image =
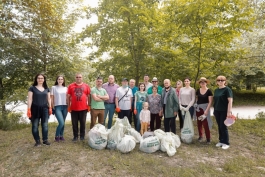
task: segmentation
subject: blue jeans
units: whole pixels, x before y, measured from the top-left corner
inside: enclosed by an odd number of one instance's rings
[[[63,137],[64,131],[64,126],[66,117],[68,112],[67,107],[67,105],[59,105],[54,107],[55,111],[55,117],[57,118],[58,122],[59,123],[57,127],[55,136],[57,136],[55,137],[59,136]]]
[[[104,103],[105,107],[104,120],[104,124],[103,124],[105,127],[105,121],[108,114],[108,129],[110,129],[112,125],[113,117],[115,110],[115,106],[114,102],[112,105],[112,103],[110,104]]]
[[[193,119],[194,109],[194,107],[192,105],[189,109],[190,115],[191,115],[191,119]],[[182,119],[184,120],[185,119],[185,115],[186,114],[182,115]],[[188,106],[186,105],[181,105],[186,108]]]
[[[48,112],[48,108],[43,108],[42,117],[33,117],[31,118],[32,128],[32,134],[34,138],[35,142],[36,141],[40,140],[39,131],[38,129],[40,120],[41,120],[42,132],[42,139],[43,141],[48,140],[48,121],[49,117]]]

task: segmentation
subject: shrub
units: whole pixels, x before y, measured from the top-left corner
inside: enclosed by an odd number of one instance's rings
[[[255,115],[256,119],[265,119],[265,112],[264,111],[260,111],[262,112],[259,112]]]
[[[27,124],[26,120],[22,117],[22,113],[14,112],[15,111],[6,110],[0,114],[0,129],[5,130],[12,130],[19,129],[23,128],[27,126]]]

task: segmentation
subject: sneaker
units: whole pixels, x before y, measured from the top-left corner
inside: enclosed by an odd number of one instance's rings
[[[80,140],[83,141],[84,139],[84,137],[80,137]]]
[[[43,144],[46,145],[50,145],[50,141],[49,143],[48,140],[43,141]]]
[[[59,142],[60,139],[57,135],[55,138],[55,142]]]
[[[207,139],[206,144],[211,144],[211,143],[210,139]]]
[[[60,136],[62,137],[59,137],[60,142],[61,141],[65,141],[64,137]]]
[[[230,146],[226,144],[223,144],[222,147],[222,149],[228,149]]]
[[[216,145],[216,147],[222,147],[223,143],[218,142]]]
[[[74,142],[78,141],[78,137],[75,137],[71,140]]]
[[[201,137],[199,137],[198,140],[200,142],[202,142],[203,138]]]
[[[41,146],[40,140],[37,140],[34,146],[36,147]]]

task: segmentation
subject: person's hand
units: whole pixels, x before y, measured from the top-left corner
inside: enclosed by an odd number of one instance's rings
[[[31,114],[31,110],[32,109],[28,108],[27,112],[27,116],[30,120],[32,116]]]
[[[119,107],[116,107],[115,111],[119,113],[121,111]]]
[[[174,112],[174,116],[178,115],[177,114],[177,112]]]
[[[159,112],[159,116],[162,116],[163,115],[163,111],[162,110]]]
[[[208,115],[208,111],[206,112],[205,110],[204,115],[207,116]]]
[[[68,110],[68,112],[71,113],[71,107],[69,105]]]
[[[87,110],[89,111],[87,112],[90,112],[91,108],[88,104]]]
[[[136,115],[137,114],[137,110],[135,108],[134,110],[134,114]]]
[[[189,112],[189,108],[187,107],[182,109],[187,112],[188,110]]]
[[[184,110],[184,107],[181,105],[179,105],[181,111]]]
[[[49,107],[49,115],[53,114],[52,113],[52,109],[53,108]]]
[[[196,103],[193,105],[195,109],[197,107],[197,103]]]

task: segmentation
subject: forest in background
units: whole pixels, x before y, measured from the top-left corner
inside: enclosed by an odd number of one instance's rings
[[[32,84],[34,76],[42,71],[47,76],[49,85],[53,85],[56,76],[61,73],[66,77],[68,84],[73,81],[75,72],[82,72],[86,82],[93,82],[96,77],[100,75],[106,82],[108,75],[113,74],[119,82],[122,77],[135,78],[137,83],[141,82],[144,75],[148,73],[150,77],[156,76],[161,81],[166,78],[170,79],[174,82],[187,76],[191,78],[195,87],[195,82],[199,77],[204,76],[211,80],[213,85],[217,75],[224,75],[228,77],[230,87],[237,90],[244,89],[255,91],[258,86],[264,86],[265,80],[264,74],[265,44],[265,2],[261,0],[128,0],[99,0],[98,7],[85,6],[82,0],[2,0],[0,4],[0,111],[1,117],[10,112],[5,108],[8,104],[26,100],[28,86]],[[81,19],[89,19],[97,15],[98,22],[89,24],[79,33],[73,30],[77,22]],[[90,48],[91,52],[86,55],[83,53]]]

